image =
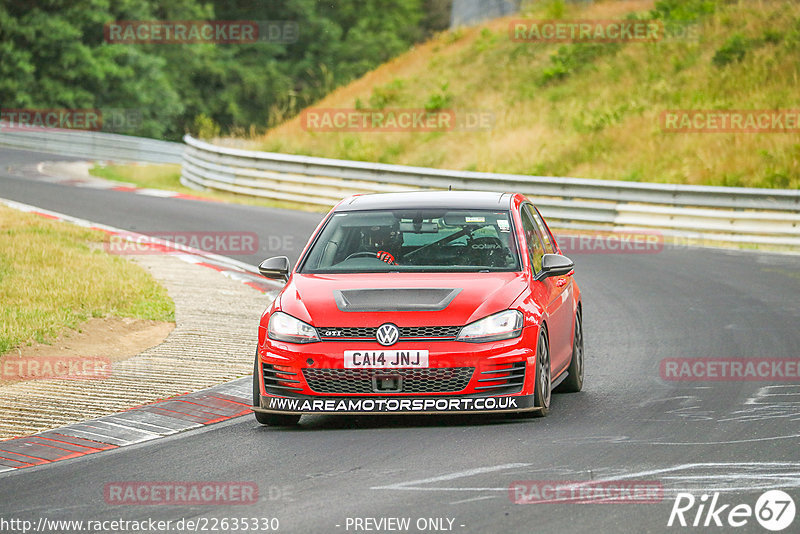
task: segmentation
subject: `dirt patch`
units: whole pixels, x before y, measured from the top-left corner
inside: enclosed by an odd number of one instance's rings
[[[110,318],[93,318],[80,326],[79,330],[69,330],[64,332],[50,344],[38,343],[17,348],[0,357],[0,363],[4,364],[18,358],[48,359],[95,358],[107,358],[112,362],[123,361],[163,342],[175,327],[175,323],[129,318],[108,317]],[[0,387],[21,381],[8,379],[5,375],[0,372]]]

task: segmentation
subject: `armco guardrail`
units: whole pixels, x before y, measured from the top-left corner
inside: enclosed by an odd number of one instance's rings
[[[0,129],[0,146],[26,149],[63,155],[76,156],[96,160],[129,161],[157,163],[182,163],[183,144],[152,139],[100,132],[78,130],[18,129]]]
[[[467,172],[339,160],[251,151],[217,146],[187,136],[181,181],[184,185],[198,189],[211,189],[252,196],[326,206],[331,206],[343,197],[356,193],[399,191],[413,189],[495,190],[522,192],[532,199],[547,218],[558,228],[586,230],[656,230],[668,235],[696,240],[780,245],[800,248],[800,191],[790,190],[711,187]]]

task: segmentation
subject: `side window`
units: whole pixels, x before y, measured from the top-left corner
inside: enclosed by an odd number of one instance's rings
[[[535,275],[541,270],[542,260],[544,249],[536,226],[528,211],[527,206],[524,206],[522,210],[522,224],[528,250],[529,258]]]
[[[551,236],[540,215],[537,209],[527,205],[525,207],[526,211],[529,211],[537,226],[543,239],[545,253],[550,254],[555,253],[555,247],[552,241]]]

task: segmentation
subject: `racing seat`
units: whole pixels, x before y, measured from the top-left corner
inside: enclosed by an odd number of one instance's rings
[[[508,249],[499,238],[493,236],[477,237],[469,241],[468,246],[470,257],[474,265],[483,265],[493,267],[506,267],[508,264]]]

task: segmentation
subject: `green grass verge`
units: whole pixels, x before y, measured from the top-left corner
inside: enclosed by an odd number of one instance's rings
[[[112,316],[174,322],[174,304],[163,287],[158,284],[145,269],[124,258],[106,253],[101,246],[109,239],[106,234],[0,206],[0,300],[2,307],[0,314],[0,356],[16,347],[33,342],[48,342],[65,329],[75,329],[88,318]]]

